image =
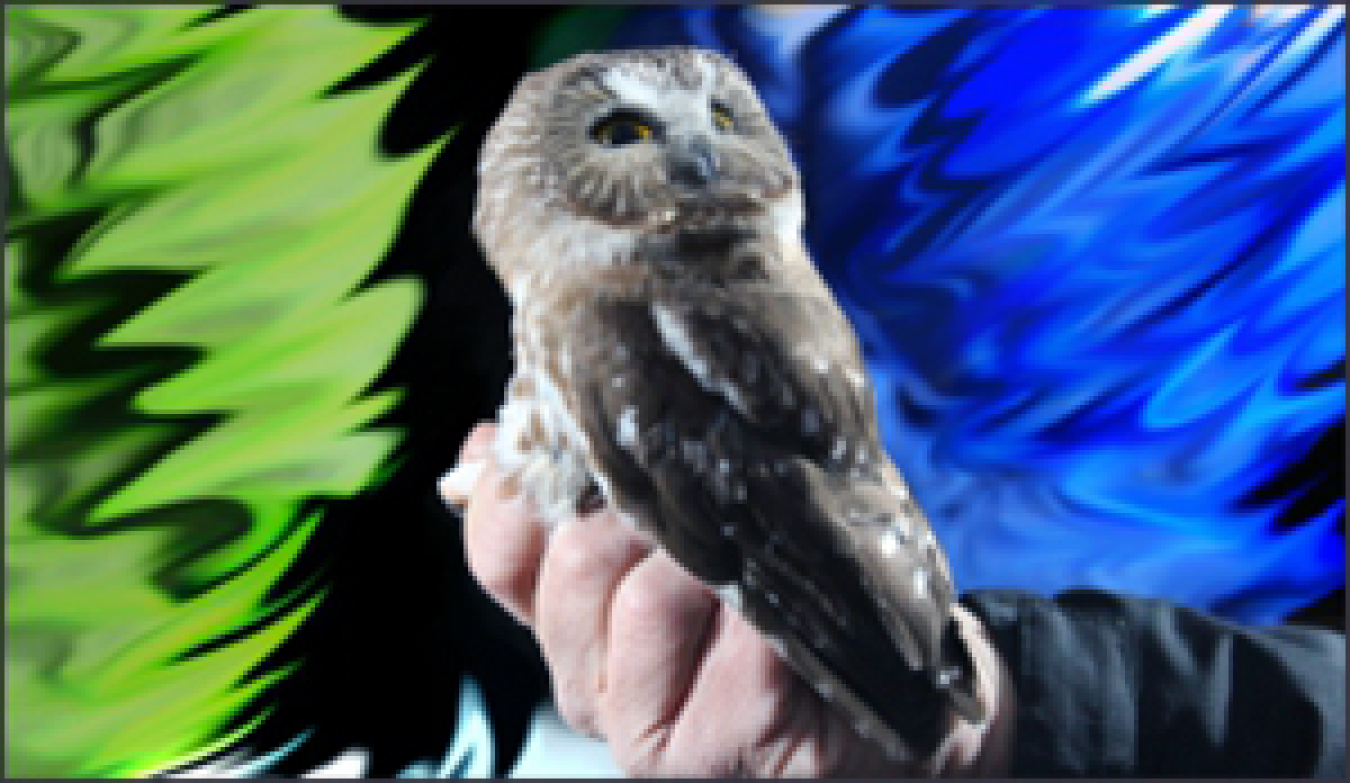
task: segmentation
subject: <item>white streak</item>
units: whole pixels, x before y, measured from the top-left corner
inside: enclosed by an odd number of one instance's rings
[[[662,95],[655,86],[632,73],[626,69],[615,67],[607,70],[602,74],[602,79],[607,87],[617,95],[622,101],[651,109],[655,109],[661,105]]]
[[[1085,105],[1096,103],[1126,88],[1160,67],[1168,60],[1181,52],[1198,44],[1234,10],[1232,6],[1216,5],[1197,10],[1193,16],[1120,65],[1096,83],[1079,102]]]
[[[636,406],[628,405],[623,408],[618,423],[616,435],[620,445],[630,450],[636,445],[638,425],[637,419],[638,413]]]
[[[926,569],[921,567],[914,570],[913,577],[913,590],[915,595],[921,598],[927,596],[928,580],[928,574]]]
[[[719,394],[743,415],[749,415],[749,406],[739,388],[724,379],[715,379],[709,362],[698,353],[694,340],[681,319],[665,305],[656,302],[652,307],[652,314],[659,333],[664,343],[686,367],[705,390]]]
[[[698,62],[701,79],[699,87],[704,96],[711,95],[716,86],[716,81],[717,71],[716,66],[708,56],[700,56]]]

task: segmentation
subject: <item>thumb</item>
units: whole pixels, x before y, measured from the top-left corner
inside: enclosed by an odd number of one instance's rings
[[[486,461],[490,455],[490,448],[497,425],[489,423],[480,423],[474,427],[461,446],[455,466],[437,481],[437,489],[443,500],[452,507],[461,508],[466,504],[474,489]]]

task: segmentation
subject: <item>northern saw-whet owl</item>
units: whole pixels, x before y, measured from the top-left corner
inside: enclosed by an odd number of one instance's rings
[[[510,485],[527,493],[545,518],[559,519],[600,500],[611,506],[760,630],[806,681],[895,756],[924,757],[936,750],[954,713],[973,723],[982,719],[971,658],[953,620],[954,588],[942,549],[881,444],[872,396],[855,334],[813,265],[802,240],[803,202],[797,171],[784,142],[742,71],[717,53],[688,46],[581,55],[523,79],[481,152],[474,231],[512,301],[515,370],[502,407],[491,457]]]

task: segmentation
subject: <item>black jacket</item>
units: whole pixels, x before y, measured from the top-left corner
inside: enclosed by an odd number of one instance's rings
[[[1160,600],[1124,598],[1096,591],[1071,591],[1051,600],[1015,591],[975,591],[961,601],[985,622],[1012,675],[1019,705],[1011,775],[1043,777],[1180,776],[1345,776],[1345,638],[1340,632],[1304,627],[1246,627],[1219,620]]]

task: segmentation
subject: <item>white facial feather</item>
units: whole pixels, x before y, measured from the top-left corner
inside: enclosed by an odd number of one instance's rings
[[[610,68],[602,77],[606,86],[616,94],[621,101],[653,110],[661,106],[665,97],[650,80],[633,73],[628,68]]]

